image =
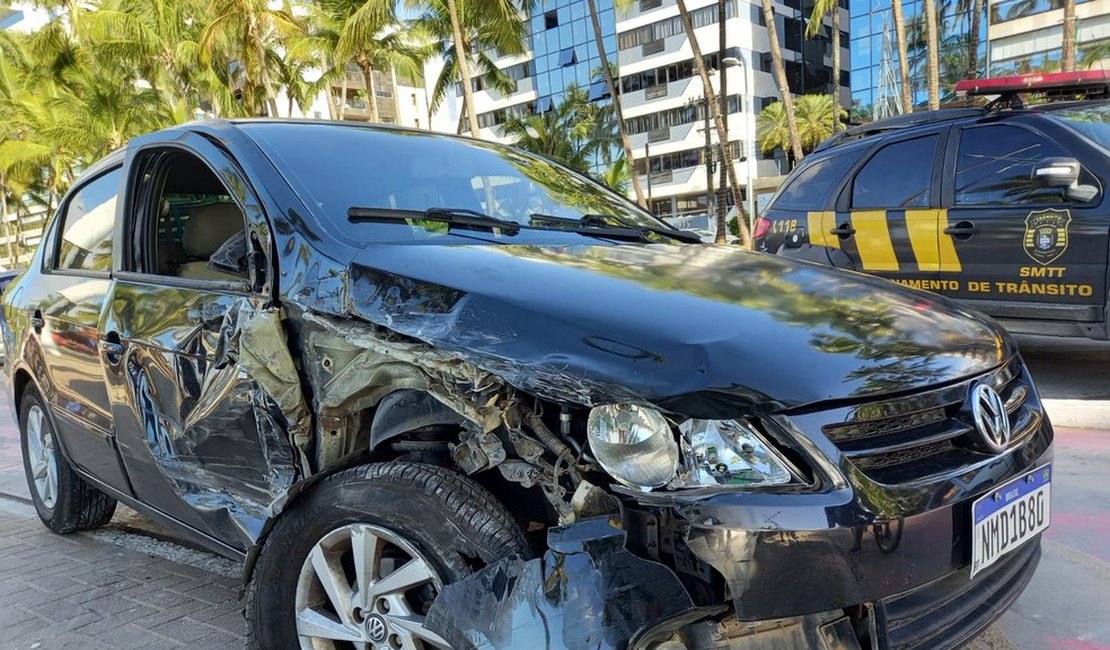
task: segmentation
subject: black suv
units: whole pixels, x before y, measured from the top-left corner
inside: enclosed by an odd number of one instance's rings
[[[1021,106],[1015,90],[1108,96],[1110,70],[962,83],[970,94],[1002,94],[988,106],[908,114],[855,127],[828,140],[792,172],[756,226],[756,248],[871,274],[950,297],[992,316],[1013,332],[1107,339],[1110,335],[1108,315],[1108,253],[1110,249],[1110,203],[1105,196],[1110,173],[1110,98]]]
[[[251,648],[458,648],[781,647],[957,647],[1002,614],[1032,577],[1049,517],[1052,428],[1015,346],[1000,328],[946,301],[871,278],[734,248],[700,245],[592,181],[544,159],[494,144],[421,132],[315,122],[223,121],[190,124],[142,137],[88,169],[67,193],[27,271],[4,294],[2,326],[29,483],[45,526],[61,534],[105,524],[119,501],[244,564]]]

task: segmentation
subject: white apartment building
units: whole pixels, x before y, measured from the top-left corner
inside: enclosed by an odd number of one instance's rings
[[[711,182],[707,177],[706,123],[702,83],[695,69],[691,45],[683,28],[675,0],[642,0],[625,13],[615,13],[610,2],[599,1],[599,15],[609,61],[617,63],[619,92],[643,188],[650,191],[652,211],[664,217],[707,212],[707,189],[717,190],[718,174],[715,168]],[[500,139],[499,126],[506,115],[544,112],[557,104],[565,87],[573,82],[589,90],[591,99],[605,99],[609,94],[594,72],[599,66],[586,0],[558,0],[542,4],[529,18],[530,50],[524,55],[495,59],[497,66],[518,81],[516,91],[506,97],[476,81],[476,102],[483,138]],[[755,141],[755,115],[780,96],[771,74],[768,34],[759,2],[727,0],[724,65],[720,59],[716,0],[687,0],[700,49],[710,65],[715,92],[720,94],[722,75],[727,89],[728,128],[737,176],[745,191],[752,178],[785,174],[784,161],[759,154]],[[780,39],[794,92],[831,92],[831,50],[828,39],[805,40],[802,36],[805,23],[801,0],[775,4]],[[842,82],[850,68],[846,33],[842,39]],[[717,133],[710,123],[710,160],[716,157]],[[841,25],[848,25],[847,8],[842,8]],[[849,90],[841,83],[841,95],[847,102]]]
[[[988,56],[990,76],[995,77],[1044,70],[1058,69],[1062,56],[1063,30],[1063,0],[990,0],[988,35]],[[1110,43],[1110,0],[1076,0],[1076,33],[1077,61],[1082,61],[1084,54],[1094,47]],[[1105,57],[1095,67],[1110,67],[1110,57]]]

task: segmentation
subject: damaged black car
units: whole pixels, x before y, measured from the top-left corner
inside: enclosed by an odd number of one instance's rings
[[[2,323],[10,401],[17,412],[28,481],[43,524],[59,534],[102,526],[122,502],[216,552],[243,562],[250,648],[947,648],[960,646],[1000,616],[1031,580],[1050,515],[1052,428],[1014,342],[992,322],[941,298],[870,277],[734,248],[703,246],[592,181],[542,158],[495,144],[423,132],[325,122],[201,121],[138,138],[86,171],[64,198],[29,268],[4,294]]]

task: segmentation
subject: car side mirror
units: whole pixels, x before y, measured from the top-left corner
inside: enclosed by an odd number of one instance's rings
[[[1057,187],[1066,188],[1078,183],[1081,166],[1079,162],[1073,158],[1051,157],[1040,160],[1032,170],[1032,180],[1037,184],[1043,187]]]
[[[1082,185],[1078,183],[1081,172],[1081,164],[1073,158],[1059,157],[1052,157],[1041,160],[1032,171],[1032,178],[1035,184],[1041,187],[1062,189],[1065,197],[1069,200],[1085,203],[1094,199],[1098,194],[1098,187],[1091,185]]]

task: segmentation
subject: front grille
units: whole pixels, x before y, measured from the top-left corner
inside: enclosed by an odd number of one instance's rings
[[[971,580],[968,567],[909,591],[878,601],[875,612],[881,641],[880,647],[892,650],[912,650],[917,648],[946,649],[959,647],[996,620],[1020,594],[1032,577],[1040,558],[1040,540],[1038,536]]]
[[[861,405],[850,410],[844,422],[822,426],[823,432],[856,467],[874,481],[887,484],[905,483],[956,470],[990,458],[995,454],[985,447],[974,427],[968,402],[971,388],[977,382],[989,383],[999,394],[1005,403],[1013,431],[1011,445],[1020,444],[1039,427],[1042,417],[1040,404],[1029,403],[1031,381],[1019,358],[1015,357],[1010,363],[987,375],[951,386],[902,398]]]

